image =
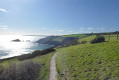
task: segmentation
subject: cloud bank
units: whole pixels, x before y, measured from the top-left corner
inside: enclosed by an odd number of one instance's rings
[[[5,30],[9,28],[8,27],[7,25],[1,25],[0,28]]]
[[[9,12],[5,9],[0,8],[0,11],[5,12]]]

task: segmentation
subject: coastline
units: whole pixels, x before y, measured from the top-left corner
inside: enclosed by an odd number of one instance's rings
[[[33,58],[37,56],[44,55],[49,53],[55,51],[53,48],[55,47],[50,47],[52,48],[48,48],[43,50],[36,50],[30,53],[26,54],[24,54],[16,56],[6,58],[0,59],[0,63],[6,60],[15,59],[13,58],[18,58],[19,59],[21,57],[28,56],[30,55],[31,57],[30,58]],[[37,52],[38,51],[40,52]],[[34,55],[35,55],[36,56],[34,56]],[[29,59],[28,57],[27,58]]]

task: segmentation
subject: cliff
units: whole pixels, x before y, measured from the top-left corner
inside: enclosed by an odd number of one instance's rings
[[[40,38],[37,42],[36,40],[36,43],[43,44],[48,44],[56,46],[65,44],[65,43],[75,40],[79,39],[75,37],[70,37],[56,36],[48,36],[48,37],[41,39]]]

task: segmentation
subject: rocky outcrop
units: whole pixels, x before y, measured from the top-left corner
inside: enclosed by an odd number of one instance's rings
[[[12,42],[21,42],[21,40],[19,39],[14,39],[16,40],[12,40]]]

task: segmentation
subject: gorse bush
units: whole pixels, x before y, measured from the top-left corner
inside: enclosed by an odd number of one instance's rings
[[[97,43],[105,42],[105,38],[103,36],[97,35],[96,38],[94,38],[91,42],[92,44]]]
[[[18,64],[14,63],[9,63],[9,66],[5,68],[4,69],[1,65],[0,70],[0,80],[36,80],[38,77],[40,71],[41,65],[41,64],[30,61],[25,61],[27,62],[22,62]]]

